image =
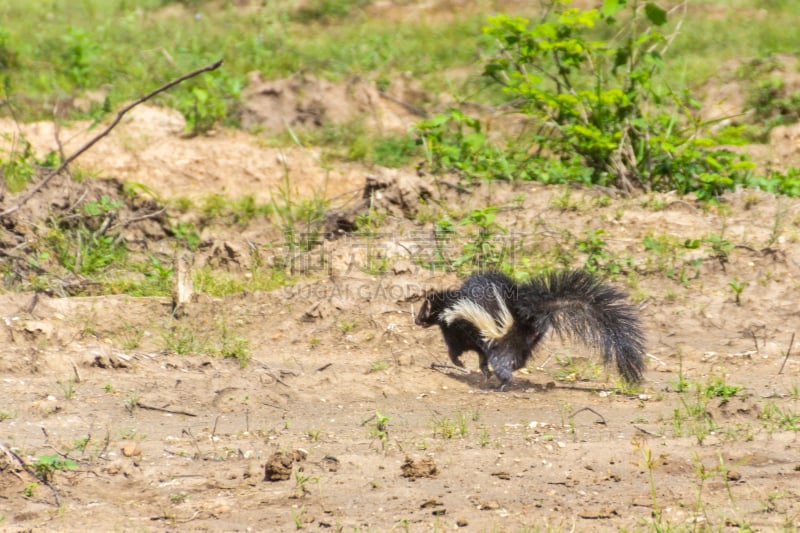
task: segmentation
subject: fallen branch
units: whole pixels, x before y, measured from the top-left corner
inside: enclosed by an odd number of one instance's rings
[[[221,58],[220,60],[195,70],[165,84],[148,94],[127,105],[118,112],[113,122],[104,130],[87,142],[71,155],[62,161],[60,165],[49,173],[32,189],[19,200],[16,205],[0,213],[0,219],[5,217],[17,211],[45,186],[51,179],[67,168],[67,166],[113,130],[121,120],[123,116],[135,107],[142,103],[190,78],[194,77],[204,72],[215,70],[224,62]]]
[[[761,356],[757,338],[753,329],[749,329],[749,333],[751,334],[754,344],[756,351],[757,356],[760,358],[760,356]]]
[[[795,333],[793,332],[786,354],[780,369],[778,373],[779,375],[782,374],[782,373],[790,355],[792,347],[794,343],[795,337]]]
[[[646,435],[661,438],[663,437],[663,434],[653,432],[645,428],[638,425],[634,424],[634,428],[639,431]]]
[[[135,405],[141,409],[157,411],[172,414],[183,415],[192,417],[196,417],[196,414],[184,411],[168,409],[154,406],[150,406],[137,401]]]
[[[595,422],[606,426],[606,421],[604,417],[597,411],[590,407],[584,407],[577,410],[572,413],[569,417],[571,419],[575,417],[578,414],[584,411],[588,411],[596,415],[600,419]]]
[[[431,363],[431,368],[438,371],[446,373],[447,370],[454,370],[464,374],[470,374],[471,372],[467,369],[453,365],[442,363]]]
[[[120,225],[124,227],[129,225],[134,222],[136,222],[161,215],[166,211],[166,208],[162,208],[155,211],[142,215],[130,218],[112,226],[112,228]]]

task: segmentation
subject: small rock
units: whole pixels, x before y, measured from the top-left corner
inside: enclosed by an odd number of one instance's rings
[[[213,516],[217,517],[220,515],[230,512],[231,509],[229,505],[222,504],[213,509],[212,512],[211,512]]]
[[[321,462],[323,467],[330,472],[337,472],[339,468],[340,464],[339,460],[335,456],[326,455]]]
[[[301,448],[297,448],[299,449],[294,450],[292,456],[295,462],[301,462],[305,460],[307,458],[308,454],[307,450]]]
[[[396,275],[405,274],[409,274],[413,272],[415,268],[415,265],[409,261],[405,260],[400,260],[402,261],[398,261],[392,265],[392,273]]]
[[[130,444],[125,446],[121,449],[122,453],[125,457],[131,457],[138,456],[142,454],[142,450],[135,444]]]
[[[498,502],[493,500],[492,501],[484,502],[480,502],[478,506],[479,511],[480,510],[496,510],[500,508],[500,506]]]
[[[443,502],[433,499],[429,499],[424,502],[420,505],[420,509],[424,509],[431,508],[440,507],[444,505]]]

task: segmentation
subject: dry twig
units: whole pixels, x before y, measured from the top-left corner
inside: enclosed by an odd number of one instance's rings
[[[60,165],[49,173],[34,187],[19,200],[15,205],[0,213],[0,219],[4,218],[18,210],[35,195],[54,177],[66,169],[68,165],[104,137],[108,135],[118,124],[126,113],[142,103],[190,78],[194,77],[202,73],[214,70],[221,66],[223,60],[221,59],[213,63],[195,70],[165,84],[148,94],[127,105],[117,113],[116,117],[108,127],[87,142],[71,155],[62,161]]]
[[[749,333],[751,334],[753,340],[757,355],[760,359],[760,355],[761,356],[757,338],[755,333],[753,329],[749,329]]]
[[[141,409],[150,410],[168,413],[173,414],[183,415],[192,417],[196,417],[196,414],[184,411],[177,410],[173,410],[154,406],[150,406],[137,401],[135,405]]]
[[[792,347],[794,343],[795,337],[795,333],[793,333],[790,341],[787,350],[784,360],[778,373],[779,375],[782,374],[782,373],[790,355]]]
[[[588,411],[595,414],[600,419],[595,422],[606,426],[606,421],[604,417],[597,411],[590,407],[584,407],[577,410],[572,413],[569,417],[571,420],[576,415],[584,411]]]
[[[470,374],[470,371],[467,369],[453,365],[442,363],[431,363],[431,368],[441,372],[449,370],[455,370],[461,373],[466,374]]]

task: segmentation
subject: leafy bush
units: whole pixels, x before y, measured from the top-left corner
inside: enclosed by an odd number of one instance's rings
[[[676,95],[667,87],[656,87],[653,76],[663,65],[662,52],[670,42],[663,30],[668,13],[653,3],[621,0],[605,0],[601,9],[584,10],[568,7],[569,1],[553,0],[546,3],[546,16],[537,24],[520,17],[498,16],[491,18],[485,32],[496,39],[500,51],[485,65],[484,74],[500,85],[512,100],[514,109],[536,119],[545,128],[534,140],[562,160],[574,160],[573,154],[579,155],[583,164],[592,170],[592,183],[615,186],[627,190],[637,188],[661,190],[696,191],[700,197],[710,198],[743,179],[750,167],[731,152],[712,148],[701,136],[701,124],[690,111],[695,103],[689,95]],[[595,26],[615,36],[609,41],[595,39]]]
[[[468,182],[472,178],[495,179],[510,179],[513,174],[510,159],[514,153],[504,151],[491,142],[483,132],[481,120],[469,116],[457,109],[451,109],[446,113],[436,115],[430,119],[417,123],[414,129],[417,137],[417,143],[422,146],[429,167],[435,172],[455,172]]]
[[[26,185],[31,182],[36,174],[35,163],[35,156],[31,144],[25,138],[21,137],[16,142],[12,150],[8,153],[7,157],[3,157],[0,151],[0,176],[10,192],[15,193],[23,190]],[[3,135],[10,140],[10,135]]]
[[[18,66],[19,58],[18,60],[18,55],[11,43],[11,37],[9,31],[0,25],[0,69],[5,70]]]
[[[236,125],[241,106],[240,99],[243,82],[239,79],[228,75],[223,72],[202,75],[185,86],[176,90],[175,104],[178,110],[183,114],[186,121],[186,132],[191,136],[207,133],[213,129],[219,122],[228,125]]]
[[[547,183],[576,182],[636,190],[692,192],[702,200],[711,200],[741,184],[787,194],[798,194],[797,171],[760,177],[754,175],[755,164],[746,156],[718,146],[704,135],[704,125],[695,112],[699,104],[689,93],[677,94],[664,84],[659,84],[655,74],[664,66],[662,54],[672,40],[665,32],[667,12],[650,1],[605,0],[601,9],[582,10],[570,7],[571,0],[546,0],[543,18],[538,21],[504,15],[493,16],[483,31],[497,42],[497,50],[484,65],[484,74],[491,83],[502,88],[508,106],[528,124],[520,137],[501,146],[490,139],[481,120],[454,109],[416,124],[417,141],[423,148],[429,168],[435,172],[457,172],[465,182],[477,178],[504,179],[533,179]],[[761,106],[783,118],[791,114],[793,99],[777,98],[767,89]],[[613,35],[608,41],[597,35]]]
[[[756,87],[751,90],[746,103],[747,107],[754,110],[754,121],[758,123],[763,122],[767,133],[772,127],[784,124],[790,124],[796,122],[800,119],[800,92],[789,92],[782,79],[777,77],[771,77],[760,81]]]
[[[48,233],[46,241],[50,248],[54,250],[60,264],[73,273],[92,276],[100,273],[110,266],[124,261],[128,253],[127,245],[115,235],[106,233],[107,226],[105,222],[110,219],[100,217],[87,211],[85,215],[78,224],[70,224],[66,221],[62,221],[57,227],[53,227]]]
[[[66,72],[68,79],[78,87],[84,88],[90,85],[90,77],[92,66],[95,62],[95,57],[99,49],[98,44],[92,40],[91,32],[83,29],[74,27],[69,29],[68,33],[63,37],[64,45],[62,56],[63,63],[66,67]]]

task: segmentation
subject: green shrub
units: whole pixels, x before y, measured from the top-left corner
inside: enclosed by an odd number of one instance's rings
[[[506,152],[491,142],[483,132],[483,126],[479,119],[469,116],[457,109],[451,109],[446,113],[436,115],[430,119],[417,123],[414,129],[417,139],[417,143],[421,145],[428,165],[433,172],[457,172],[464,181],[470,181],[474,178],[491,179],[509,179],[513,178],[512,165],[508,158],[513,157],[513,152]]]
[[[561,161],[575,163],[575,153],[590,170],[592,183],[615,186],[623,189],[676,190],[682,193],[693,191],[703,198],[710,198],[742,181],[752,166],[733,153],[715,148],[701,136],[701,124],[691,111],[695,103],[690,95],[677,95],[667,87],[655,86],[654,75],[663,65],[662,53],[669,41],[663,30],[668,14],[654,3],[618,0],[605,0],[601,9],[583,10],[569,7],[569,2],[553,0],[546,2],[546,16],[537,23],[524,18],[501,15],[491,18],[484,32],[496,39],[499,50],[485,65],[484,73],[510,97],[514,109],[535,119],[543,127],[533,140]],[[608,41],[596,39],[598,30],[614,37]]]
[[[238,125],[238,116],[241,105],[240,98],[243,83],[241,79],[228,75],[223,71],[217,73],[211,73],[200,76],[185,86],[176,89],[175,104],[178,110],[183,114],[186,121],[186,132],[190,135],[197,135],[207,133],[220,123],[227,125]]]
[[[487,135],[483,121],[454,108],[417,124],[414,131],[432,172],[456,172],[464,182],[474,179],[532,179],[548,183],[576,182],[588,185],[614,186],[624,190],[676,191],[682,194],[693,193],[702,200],[712,200],[741,184],[787,194],[797,194],[797,171],[757,178],[749,157],[721,147],[705,135],[705,126],[696,112],[700,104],[687,92],[679,95],[655,76],[664,66],[662,53],[671,41],[666,32],[667,12],[652,2],[605,0],[601,9],[584,10],[571,7],[570,0],[546,0],[543,17],[537,21],[504,15],[492,16],[483,31],[495,40],[497,48],[484,65],[484,75],[494,87],[499,87],[506,100],[505,107],[520,115],[525,126],[518,138],[500,144]],[[776,98],[767,86],[757,106],[785,118],[793,111],[793,98]],[[741,145],[753,131],[743,129],[727,131],[726,135]]]

